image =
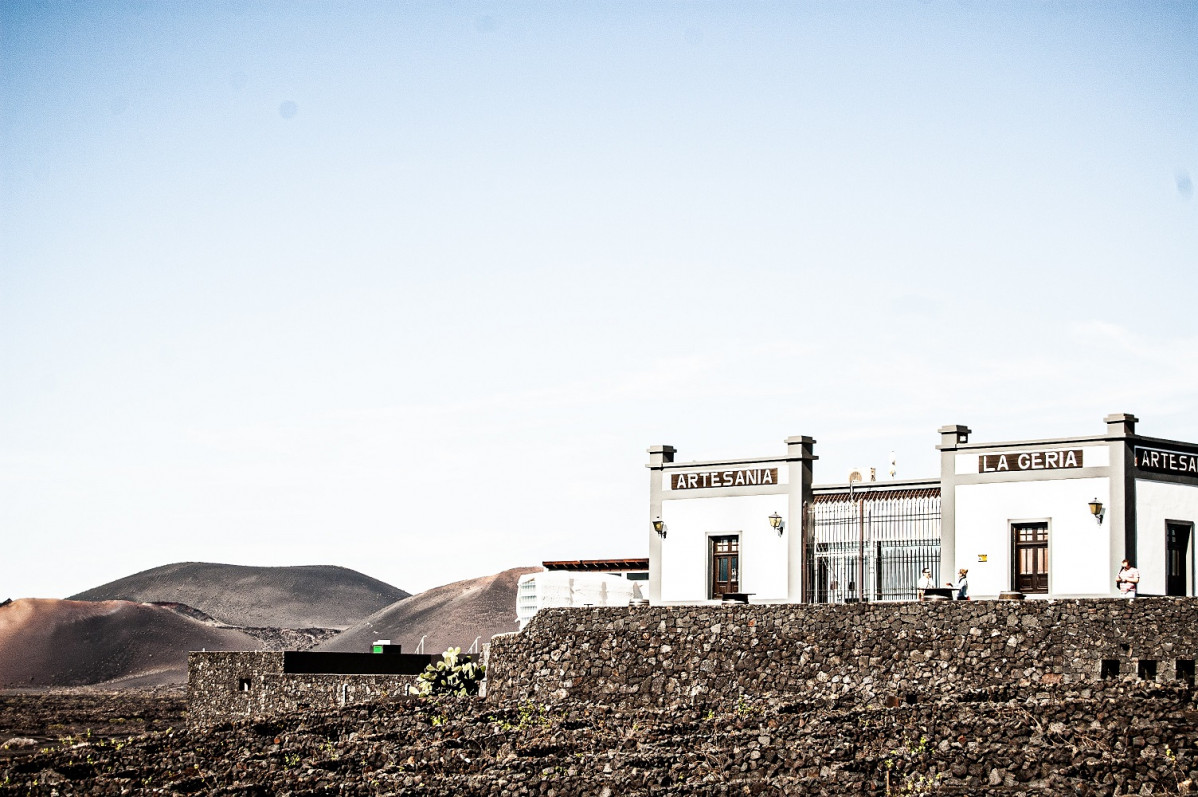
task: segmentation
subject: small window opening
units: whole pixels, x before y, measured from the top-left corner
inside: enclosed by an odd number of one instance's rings
[[[1119,677],[1120,669],[1120,661],[1112,659],[1104,659],[1101,663],[1101,679],[1107,679]]]
[[[1137,673],[1139,678],[1143,680],[1155,680],[1157,675],[1157,668],[1158,662],[1155,660],[1144,659],[1137,662]]]
[[[1193,684],[1195,680],[1195,660],[1191,659],[1178,659],[1175,663],[1175,679]]]
[[[1121,651],[1126,653],[1130,651],[1130,645],[1126,643],[1121,643],[1120,646]]]
[[[239,681],[239,691],[246,692],[250,691],[251,682],[251,678],[240,678]]]

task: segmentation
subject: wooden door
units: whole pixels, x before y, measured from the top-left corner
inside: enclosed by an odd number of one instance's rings
[[[1040,523],[1013,524],[1014,550],[1014,571],[1013,584],[1015,590],[1027,594],[1048,593],[1048,523]]]
[[[1190,540],[1192,528],[1189,524],[1167,523],[1166,556],[1166,595],[1173,596],[1186,596],[1189,579],[1188,567]]]
[[[710,598],[719,599],[725,594],[739,592],[739,538],[735,536],[710,537],[711,560],[710,564],[711,574],[711,585]]]

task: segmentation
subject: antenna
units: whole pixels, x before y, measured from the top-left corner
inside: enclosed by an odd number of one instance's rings
[[[897,471],[897,460],[895,451],[891,451],[889,455],[889,474],[892,479],[896,477]]]

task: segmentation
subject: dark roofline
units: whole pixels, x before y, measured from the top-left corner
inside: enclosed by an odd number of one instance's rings
[[[860,499],[871,502],[888,500],[905,499],[939,498],[941,494],[941,488],[939,486],[911,489],[867,490],[855,490],[852,496],[853,500]],[[850,493],[846,490],[834,492],[821,493],[814,496],[812,502],[814,504],[845,502],[850,501]]]
[[[612,571],[635,570],[649,570],[649,558],[640,558],[638,559],[610,559],[543,561],[542,566],[549,571]]]
[[[853,488],[855,492],[872,491],[903,490],[922,488],[939,488],[941,484],[940,476],[928,478],[906,479],[886,479],[879,481],[861,481],[853,483]],[[843,492],[849,489],[848,481],[839,483],[817,484],[813,485],[814,494]]]

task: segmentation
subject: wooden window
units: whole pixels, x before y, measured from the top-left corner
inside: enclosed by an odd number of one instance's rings
[[[1013,579],[1014,589],[1023,593],[1035,594],[1048,592],[1048,525],[1045,521],[1037,523],[1021,523],[1013,524],[1014,551],[1014,575]]]
[[[735,535],[715,536],[710,538],[710,560],[711,586],[709,598],[720,599],[724,594],[739,592],[739,537]]]

